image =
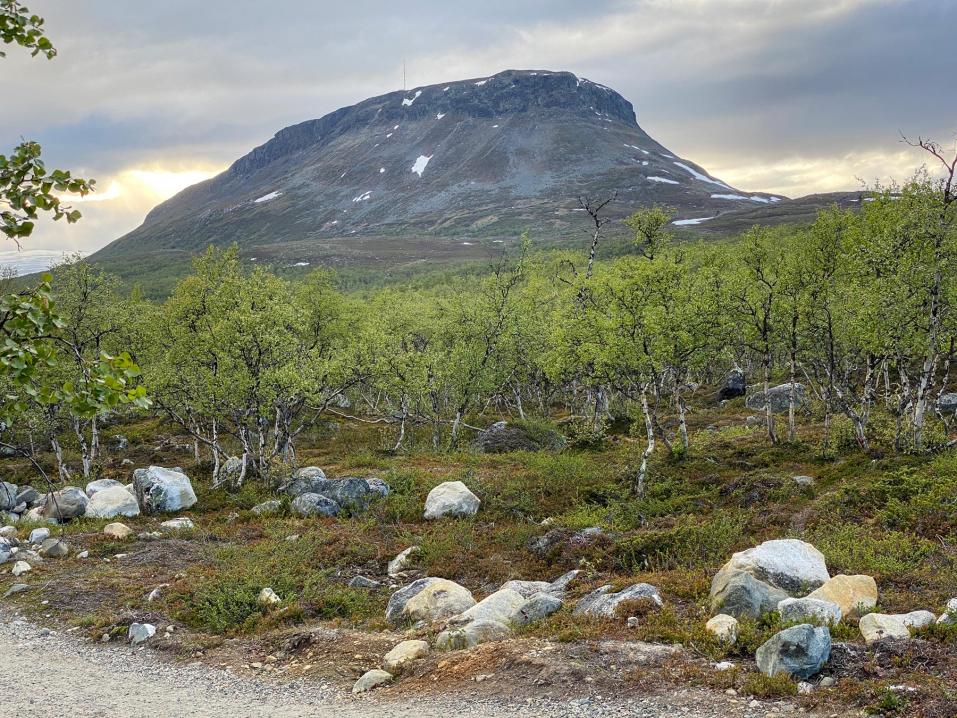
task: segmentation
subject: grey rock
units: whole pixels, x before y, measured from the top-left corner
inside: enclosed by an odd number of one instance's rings
[[[32,507],[38,505],[41,501],[43,497],[41,493],[31,486],[21,486],[16,498],[16,504],[26,503],[28,507]]]
[[[554,430],[532,431],[525,426],[501,421],[478,433],[473,445],[475,449],[483,453],[492,454],[505,453],[515,451],[540,451],[544,450],[555,451],[560,450],[565,445],[565,439],[559,432]]]
[[[769,388],[768,393],[770,398],[771,412],[776,413],[783,413],[789,410],[791,384],[787,383]],[[759,391],[747,397],[746,406],[752,410],[765,410],[766,402],[764,391]],[[808,403],[804,384],[795,383],[796,403],[796,409],[804,408]]]
[[[825,627],[815,627],[809,624],[802,624],[784,630],[778,633],[758,648],[755,657],[759,670],[767,676],[783,673],[795,679],[806,679],[818,673],[830,657],[831,639],[829,630]]]
[[[510,589],[503,588],[488,596],[459,614],[450,618],[448,624],[454,626],[459,626],[478,621],[493,621],[509,625],[527,601],[522,595]]]
[[[312,493],[307,492],[299,495],[292,501],[290,507],[291,511],[297,515],[304,517],[318,516],[331,517],[337,516],[341,510],[339,505],[334,501],[320,494]]]
[[[189,517],[179,517],[162,522],[159,528],[163,531],[170,532],[187,531],[196,528],[194,523]]]
[[[88,502],[85,513],[86,517],[109,519],[119,516],[134,517],[140,515],[140,508],[136,497],[128,491],[124,485],[117,482],[115,485],[95,490]]]
[[[13,583],[3,595],[3,599],[4,598],[23,592],[29,589],[31,587],[27,584],[21,583]]]
[[[797,475],[792,477],[792,481],[797,485],[803,488],[809,487],[813,485],[815,481],[813,477],[804,475]]]
[[[390,683],[393,679],[393,675],[381,669],[374,669],[365,673],[357,680],[352,689],[352,694],[357,694],[367,692],[383,685]]]
[[[757,579],[750,574],[743,571],[726,571],[722,570],[714,577],[711,587],[711,610],[713,614],[728,614],[738,619],[747,618],[757,619],[775,610],[780,602],[789,597],[785,591]]]
[[[28,540],[29,544],[37,545],[42,544],[50,535],[50,529],[45,527],[40,527],[32,530],[29,535]]]
[[[47,496],[43,509],[43,516],[59,520],[70,520],[84,515],[89,499],[84,491],[76,487],[67,487]]]
[[[68,556],[70,551],[70,546],[63,538],[51,537],[43,541],[39,550],[40,555],[45,558],[60,558]]]
[[[941,395],[937,402],[937,408],[940,413],[952,419],[957,412],[957,393],[949,392]]]
[[[562,599],[551,593],[541,592],[533,595],[526,600],[512,620],[515,625],[526,626],[541,621],[561,609],[563,605]]]
[[[718,391],[717,396],[719,400],[723,401],[745,395],[747,388],[746,377],[743,371],[739,369],[732,369],[725,377]]]
[[[135,470],[133,475],[136,497],[143,512],[147,514],[166,513],[178,511],[190,508],[198,501],[189,477],[177,468],[170,469],[157,466],[151,466],[147,468]]]
[[[294,497],[307,493],[320,493],[325,487],[328,481],[325,472],[319,467],[303,467],[296,472],[293,477],[280,486],[279,491],[288,495]]]
[[[811,623],[819,625],[838,624],[842,619],[842,613],[840,607],[835,603],[814,598],[789,598],[779,602],[777,609],[783,622],[788,623]]]
[[[349,581],[348,585],[350,588],[365,589],[373,590],[381,587],[381,583],[372,579],[359,575],[354,577]]]
[[[4,481],[0,481],[0,511],[10,511],[21,502],[17,500],[19,489],[17,485]]]
[[[386,619],[394,626],[420,621],[433,622],[442,621],[462,613],[477,603],[469,591],[455,582],[435,577],[428,577],[417,580],[393,593],[388,603],[386,611]]]
[[[410,546],[402,551],[393,559],[389,563],[387,567],[387,574],[391,577],[396,577],[408,569],[413,563],[413,556],[421,550],[419,546]]]
[[[260,515],[276,513],[280,510],[282,503],[278,500],[268,500],[255,506],[250,510],[252,514]]]
[[[448,629],[440,633],[436,639],[436,648],[443,651],[454,650],[465,650],[490,641],[505,640],[512,636],[513,632],[510,626],[501,622],[492,620],[482,620],[471,622],[463,626]]]
[[[605,618],[617,618],[618,607],[624,602],[642,600],[647,600],[659,607],[663,606],[663,601],[656,587],[646,583],[637,583],[618,592],[611,592],[611,585],[604,586],[583,597],[575,607],[574,614]]]
[[[154,625],[146,623],[142,624],[138,623],[132,623],[129,628],[128,633],[128,639],[133,646],[139,645],[147,641],[155,635],[156,629]]]
[[[755,547],[735,553],[719,572],[743,571],[792,595],[803,595],[827,582],[829,578],[824,556],[812,544],[796,539],[780,539],[766,541]]]

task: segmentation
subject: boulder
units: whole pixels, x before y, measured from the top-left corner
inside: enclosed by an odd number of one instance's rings
[[[792,477],[792,481],[798,486],[802,488],[807,488],[813,486],[815,481],[813,477],[805,475],[796,475]]]
[[[741,370],[736,368],[731,370],[724,378],[718,390],[717,395],[718,400],[723,401],[746,395],[747,386],[745,373]]]
[[[825,627],[815,627],[809,624],[802,624],[779,632],[758,648],[755,657],[759,670],[767,676],[772,676],[783,673],[794,679],[806,679],[818,673],[830,657],[831,639],[829,630]]]
[[[302,517],[322,516],[327,517],[334,517],[338,515],[341,507],[334,501],[322,495],[308,492],[299,495],[291,502],[290,508],[293,513]]]
[[[789,596],[785,591],[757,579],[750,574],[742,571],[733,571],[721,570],[715,576],[711,585],[711,611],[716,614],[723,613],[739,619],[748,618],[757,620],[776,609],[779,602]]]
[[[869,644],[886,639],[894,639],[901,640],[910,638],[910,631],[900,615],[870,613],[860,617],[859,628],[866,643]]]
[[[31,565],[25,561],[19,560],[14,563],[11,572],[14,577],[18,577],[32,570]]]
[[[187,517],[178,517],[163,522],[159,525],[161,530],[167,532],[175,532],[195,529],[195,525],[191,519]]]
[[[421,621],[432,623],[445,620],[462,613],[477,603],[468,590],[456,583],[442,578],[428,577],[416,581],[398,590],[391,596],[386,609],[386,618],[394,626]]]
[[[70,520],[84,515],[89,499],[84,491],[76,487],[67,487],[47,496],[43,509],[44,516],[59,520]]]
[[[100,479],[89,482],[86,486],[85,492],[90,499],[98,492],[111,487],[122,487],[125,485],[120,482],[112,479]]]
[[[750,574],[758,579],[783,590],[792,595],[802,595],[823,585],[829,578],[824,557],[813,545],[797,539],[779,539],[765,542],[755,547],[733,554],[731,558],[722,568],[719,573],[729,571],[742,571]]]
[[[867,611],[872,609],[877,605],[878,597],[877,585],[873,577],[865,575],[848,575],[840,574],[831,578],[821,586],[810,593],[807,597],[831,602],[838,605],[844,617],[858,616]]]
[[[279,511],[281,507],[281,501],[277,500],[268,500],[257,505],[250,509],[251,513],[258,515],[262,515],[275,513]]]
[[[129,628],[128,633],[128,639],[133,646],[141,644],[147,641],[155,635],[156,629],[154,625],[146,623],[142,624],[138,623],[132,623]]]
[[[220,468],[218,476],[216,478],[217,483],[233,486],[238,486],[241,475],[242,477],[243,463],[242,458],[233,456],[227,458]]]
[[[935,623],[937,618],[932,612],[925,610],[917,610],[902,615],[902,620],[909,629],[914,630],[925,628]]]
[[[565,442],[564,437],[557,431],[543,427],[534,427],[527,424],[501,421],[493,424],[478,434],[472,446],[477,450],[489,454],[495,454],[516,451],[534,451],[549,450],[556,451],[561,449]]]
[[[16,527],[11,525],[7,525],[0,528],[0,538],[5,539],[16,538],[18,532]]]
[[[361,514],[367,510],[372,501],[383,496],[382,489],[373,487],[366,479],[351,477],[344,477],[327,482],[326,486],[316,492],[334,501],[345,511],[351,515]]]
[[[705,626],[706,630],[713,634],[721,641],[728,644],[734,644],[737,639],[739,628],[739,623],[737,619],[730,615],[724,614],[719,614],[709,619]]]
[[[388,576],[395,577],[407,570],[413,562],[413,555],[417,554],[421,550],[419,546],[410,546],[402,551],[393,559],[389,563],[387,569]]]
[[[4,481],[0,481],[0,511],[10,511],[21,503],[17,500],[19,489],[17,485]]]
[[[70,551],[70,545],[62,538],[51,537],[44,540],[39,549],[40,556],[47,558],[60,558],[68,556]]]
[[[319,467],[301,467],[292,477],[281,485],[279,491],[288,495],[294,497],[307,493],[320,493],[320,490],[324,488],[328,480],[323,470]]]
[[[58,522],[56,518],[49,517],[44,515],[44,506],[36,506],[30,509],[24,514],[23,519],[26,521],[37,523],[44,523],[56,525]]]
[[[526,602],[525,598],[520,594],[510,589],[500,589],[461,613],[449,619],[449,626],[461,626],[473,621],[494,621],[508,625],[512,622],[518,612]]]
[[[29,535],[28,540],[29,544],[37,545],[42,544],[50,535],[50,529],[45,527],[40,527],[32,530]]]
[[[386,684],[390,683],[393,679],[393,675],[381,669],[374,669],[365,673],[357,680],[352,689],[352,694],[357,694],[369,691]]]
[[[196,503],[197,499],[190,480],[187,475],[178,470],[154,466],[135,470],[133,475],[136,497],[143,512],[149,514],[174,512],[190,508]]]
[[[106,525],[103,530],[104,534],[112,538],[121,540],[127,538],[133,534],[133,530],[124,524],[119,522],[115,522]]]
[[[472,493],[462,481],[451,481],[440,484],[431,490],[427,497],[425,504],[424,517],[427,521],[445,517],[464,517],[471,516],[477,513],[481,502],[479,498]]]
[[[783,413],[789,410],[791,384],[786,383],[769,388],[768,393],[772,413]],[[747,408],[757,411],[765,411],[766,400],[763,390],[747,396],[746,403]],[[800,409],[807,405],[808,401],[804,384],[795,383],[796,395],[796,408]]]
[[[512,619],[512,623],[517,626],[527,626],[545,619],[562,608],[563,604],[562,599],[551,593],[541,592],[533,595],[527,599]]]
[[[386,497],[390,494],[391,490],[388,484],[382,479],[375,477],[370,477],[365,480],[372,491],[378,494],[382,497]]]
[[[389,673],[395,675],[403,672],[412,662],[429,654],[430,650],[429,645],[426,641],[420,640],[407,640],[401,642],[384,655],[383,662],[383,668]]]
[[[538,581],[510,580],[501,586],[499,590],[509,590],[517,592],[526,599],[536,594],[548,591],[551,587],[550,583],[546,581]]]
[[[789,597],[779,602],[777,609],[783,622],[788,623],[810,623],[818,625],[838,624],[842,618],[842,611],[836,603],[815,598],[806,597],[802,598],[793,598]]]
[[[661,607],[664,603],[656,587],[646,583],[640,583],[628,587],[618,592],[612,592],[610,585],[603,586],[580,599],[574,610],[574,614],[602,618],[616,618],[619,606],[623,603],[634,601],[648,601],[657,607]]]
[[[509,639],[513,634],[512,628],[508,625],[497,621],[473,621],[463,626],[448,629],[440,633],[436,639],[436,649],[441,650],[462,650],[472,648],[480,644],[492,641]]]
[[[118,483],[114,486],[95,490],[86,507],[85,516],[92,518],[102,518],[107,519],[119,516],[134,517],[140,515],[140,509],[136,497],[129,492],[124,485]]]
[[[956,413],[957,415],[957,393],[948,392],[941,395],[936,402],[938,411],[945,416],[952,419]]]

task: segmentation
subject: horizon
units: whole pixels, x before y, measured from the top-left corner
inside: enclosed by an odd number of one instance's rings
[[[150,209],[186,187],[214,175],[283,128],[401,88],[405,70],[409,88],[494,74],[508,68],[565,70],[610,87],[634,105],[640,126],[651,136],[734,186],[795,197],[820,192],[861,189],[862,184],[906,179],[926,161],[920,152],[900,143],[899,132],[951,142],[957,99],[937,94],[947,66],[936,61],[935,39],[957,20],[957,9],[948,3],[907,0],[861,0],[759,3],[750,0],[601,2],[585,11],[574,3],[493,3],[481,9],[454,11],[423,0],[400,12],[379,12],[375,26],[364,2],[347,9],[288,1],[264,18],[248,3],[211,2],[187,15],[184,0],[133,10],[114,0],[81,9],[62,0],[39,0],[30,9],[48,18],[46,28],[60,55],[51,63],[16,52],[3,61],[6,90],[28,99],[27,106],[0,108],[0,141],[11,147],[22,136],[42,143],[47,164],[97,179],[97,193],[72,203],[85,215],[79,225],[42,224],[24,247],[25,252],[93,252],[140,225]]]

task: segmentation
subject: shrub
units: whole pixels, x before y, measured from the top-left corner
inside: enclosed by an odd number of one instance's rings
[[[629,572],[658,571],[682,568],[713,567],[725,561],[740,543],[747,523],[746,516],[742,514],[729,514],[704,520],[684,517],[671,529],[642,531],[618,542],[615,548],[615,560],[621,568]]]
[[[812,531],[809,539],[825,556],[832,571],[852,574],[865,573],[878,578],[883,575],[897,575],[919,570],[926,559],[937,549],[933,542],[910,535],[894,531],[881,532],[863,525],[846,523],[833,526],[820,526]]]
[[[797,684],[786,674],[778,674],[769,677],[762,673],[754,672],[747,674],[742,690],[747,694],[753,695],[759,698],[780,698],[797,695]]]

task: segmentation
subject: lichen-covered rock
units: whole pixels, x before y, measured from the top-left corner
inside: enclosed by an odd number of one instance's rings
[[[655,606],[660,608],[664,603],[657,588],[647,583],[637,583],[618,592],[612,592],[610,585],[603,586],[580,599],[574,610],[574,615],[583,615],[602,618],[616,618],[619,606],[623,603],[634,601],[648,601]]]
[[[190,508],[198,501],[188,476],[180,471],[157,466],[151,466],[147,468],[134,470],[133,481],[136,497],[143,512],[149,514],[174,512]]]
[[[116,481],[116,485],[94,490],[86,506],[85,515],[91,518],[113,518],[118,516],[133,517],[140,515],[140,508],[136,497],[129,492],[123,484]]]
[[[421,621],[432,623],[444,620],[462,613],[475,605],[476,601],[468,590],[456,583],[443,578],[427,577],[416,581],[398,590],[391,596],[386,609],[386,618],[394,626]]]
[[[426,499],[424,514],[425,520],[432,520],[444,517],[465,517],[473,515],[477,512],[481,503],[480,499],[472,493],[462,481],[451,481],[440,484],[431,490]]]
[[[511,620],[515,626],[527,626],[545,619],[562,608],[564,602],[558,596],[548,592],[539,592],[528,598]]]
[[[333,517],[339,515],[341,508],[338,503],[327,497],[320,494],[307,492],[299,495],[291,502],[290,507],[291,511],[295,514],[304,517],[318,516]]]
[[[407,570],[413,563],[413,556],[421,550],[419,546],[410,546],[402,551],[393,559],[389,563],[387,569],[388,576],[393,577],[398,576]]]
[[[17,485],[4,481],[0,481],[0,511],[10,511],[20,503],[17,499],[19,488]]]
[[[831,639],[829,630],[825,627],[815,627],[809,624],[802,624],[784,630],[776,634],[758,648],[755,657],[759,670],[767,676],[772,676],[782,673],[797,679],[806,679],[818,673],[830,657]]]
[[[526,602],[525,598],[517,592],[507,588],[499,590],[457,615],[450,618],[448,623],[453,626],[460,626],[473,621],[494,621],[508,625],[512,622],[518,612]]]
[[[328,481],[325,472],[319,467],[310,466],[301,468],[297,471],[293,477],[280,486],[280,492],[287,494],[290,496],[295,497],[305,493],[320,493]]]
[[[831,578],[821,586],[808,594],[807,598],[813,598],[831,602],[838,605],[844,617],[853,616],[858,616],[874,608],[878,601],[878,591],[876,583],[873,577],[866,575],[846,575],[840,574]]]
[[[41,545],[38,552],[43,558],[62,558],[69,555],[70,547],[66,540],[58,537],[52,537],[44,540]]]
[[[735,369],[731,370],[724,378],[717,394],[717,398],[722,401],[745,395],[747,390],[746,377],[745,373],[740,369]]]
[[[115,522],[106,525],[103,530],[103,534],[112,538],[121,540],[127,538],[133,534],[133,530],[123,523]]]
[[[281,501],[277,500],[268,500],[253,507],[250,512],[257,515],[262,515],[276,513],[281,509]]]

